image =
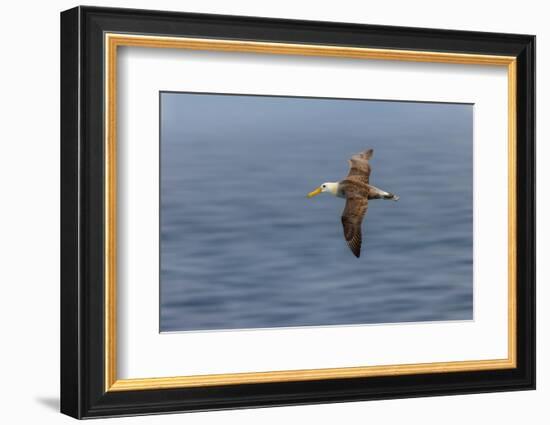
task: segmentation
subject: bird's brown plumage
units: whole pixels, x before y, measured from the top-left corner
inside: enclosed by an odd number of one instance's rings
[[[361,229],[362,221],[368,207],[368,201],[367,197],[351,194],[346,196],[346,204],[341,219],[343,226],[345,239],[350,249],[356,257],[360,257],[362,238],[362,231]]]
[[[347,177],[339,183],[339,189],[346,198],[346,204],[341,219],[343,225],[344,235],[348,246],[356,257],[360,257],[362,238],[362,233],[361,226],[368,207],[368,200],[371,194],[371,187],[369,181],[371,170],[368,160],[373,157],[373,150],[370,149],[363,152],[353,155],[349,161],[350,169]]]
[[[373,149],[370,149],[354,155],[348,160],[350,168],[348,173],[348,177],[354,177],[359,180],[367,184],[369,183],[369,179],[371,171],[370,165],[368,161],[373,155]]]

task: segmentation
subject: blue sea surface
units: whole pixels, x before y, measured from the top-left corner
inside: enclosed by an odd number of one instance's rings
[[[161,92],[161,142],[160,331],[176,331],[458,320],[473,319],[472,198],[473,105],[457,104],[204,94]],[[340,217],[346,201],[326,194],[309,199],[305,195],[325,181],[338,181],[347,175],[350,155],[373,147],[371,184],[400,196],[399,201],[371,200],[363,225],[363,244],[361,258],[355,258],[344,241]]]

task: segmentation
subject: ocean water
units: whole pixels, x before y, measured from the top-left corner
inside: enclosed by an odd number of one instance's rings
[[[162,92],[161,97],[161,142],[160,331],[176,331],[464,320],[473,319],[472,240],[472,157],[473,105],[455,104],[179,93]],[[374,148],[370,183],[400,196],[400,201],[371,200],[363,225],[362,257],[355,258],[345,243],[340,218],[346,200],[323,194],[308,200],[305,195],[325,181],[337,181],[347,176],[349,156],[368,148]]]

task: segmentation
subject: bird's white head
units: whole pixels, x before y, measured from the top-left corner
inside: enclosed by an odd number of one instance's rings
[[[335,182],[325,182],[320,186],[313,191],[308,194],[307,197],[310,198],[322,193],[326,192],[331,194],[337,196],[339,183]]]

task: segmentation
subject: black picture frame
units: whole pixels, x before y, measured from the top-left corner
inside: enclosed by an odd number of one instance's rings
[[[82,418],[304,404],[535,389],[535,37],[531,35],[474,32],[261,18],[91,7],[77,7],[61,13],[61,412],[76,418]],[[322,45],[514,56],[517,60],[517,366],[512,369],[355,378],[113,392],[105,391],[104,295],[104,145],[104,32],[132,33],[288,43],[305,43]]]

